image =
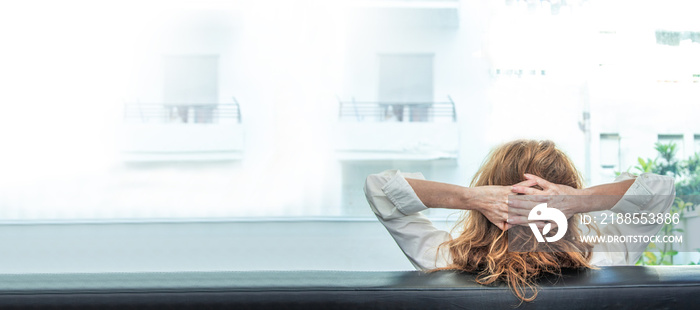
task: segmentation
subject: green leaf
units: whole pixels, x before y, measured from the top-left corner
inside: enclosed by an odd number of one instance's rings
[[[648,259],[649,263],[650,264],[654,265],[658,264],[656,262],[657,258],[655,254],[651,252],[644,252],[644,256]]]

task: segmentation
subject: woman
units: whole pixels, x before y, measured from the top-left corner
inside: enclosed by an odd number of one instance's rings
[[[447,269],[478,273],[477,282],[487,285],[499,281],[507,282],[518,298],[524,301],[532,301],[538,293],[533,283],[537,277],[546,273],[558,274],[562,268],[593,268],[597,265],[634,264],[647,246],[645,242],[599,243],[595,245],[582,241],[578,213],[607,210],[619,213],[641,214],[648,213],[667,213],[673,201],[675,191],[673,178],[647,173],[635,177],[625,173],[617,178],[616,182],[583,189],[580,175],[569,158],[550,141],[517,140],[500,146],[492,151],[468,187],[428,181],[419,173],[403,173],[397,170],[390,170],[368,176],[365,186],[366,197],[373,211],[414,266],[420,270],[433,271]],[[548,201],[548,207],[559,209],[568,219],[568,229],[562,239],[554,243],[539,244],[528,226],[527,215],[535,202]],[[454,228],[462,230],[456,238],[446,231],[437,229],[420,211],[429,208],[466,209]],[[655,235],[663,225],[654,223],[643,225],[626,225],[610,224],[599,230],[600,234],[623,236]],[[509,239],[529,251],[508,251]],[[547,251],[541,251],[543,245]]]

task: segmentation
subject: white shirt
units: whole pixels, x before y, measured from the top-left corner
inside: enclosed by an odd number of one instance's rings
[[[420,212],[427,209],[404,177],[416,179],[425,179],[421,173],[404,173],[397,170],[387,170],[380,173],[369,175],[366,180],[364,190],[370,206],[379,220],[386,228],[415,268],[419,270],[426,270],[448,266],[451,260],[447,247],[441,247],[440,253],[436,253],[437,247],[442,243],[451,239],[450,233],[436,228],[430,220]],[[667,213],[675,197],[674,178],[645,172],[639,176],[620,200],[610,209],[614,213]],[[612,265],[627,265],[634,264],[646,249],[647,244],[642,242],[628,243],[599,243],[594,245],[590,263],[597,266]],[[619,225],[612,223],[601,228],[601,235],[624,236],[640,235],[649,236],[657,235],[663,224],[631,225]],[[623,173],[615,180],[616,182],[635,178],[627,173]]]

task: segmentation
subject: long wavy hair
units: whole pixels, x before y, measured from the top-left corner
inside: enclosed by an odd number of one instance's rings
[[[593,245],[580,241],[581,231],[577,226],[579,219],[577,214],[568,220],[568,230],[562,239],[554,243],[538,243],[529,227],[517,225],[505,232],[492,223],[479,211],[466,211],[461,216],[454,229],[463,229],[459,236],[439,245],[448,247],[453,262],[446,267],[434,269],[428,272],[440,270],[458,270],[477,274],[476,282],[483,285],[491,285],[498,281],[507,283],[515,295],[522,301],[533,301],[538,293],[535,280],[545,274],[560,274],[563,268],[596,268],[589,264]],[[553,183],[566,185],[576,188],[582,188],[582,178],[570,159],[550,141],[516,140],[493,149],[474,177],[470,186],[503,185],[512,185],[525,180],[524,173],[536,175]],[[509,239],[519,246],[516,252],[508,249]]]

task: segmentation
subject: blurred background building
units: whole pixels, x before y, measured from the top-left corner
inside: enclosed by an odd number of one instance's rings
[[[390,169],[422,173],[430,180],[466,185],[492,147],[515,138],[551,139],[568,153],[591,186],[613,180],[616,172],[625,171],[638,164],[637,157],[655,158],[654,142],[677,142],[679,159],[700,151],[700,26],[693,1],[636,2],[632,1],[392,0],[304,1],[147,1],[95,3],[80,1],[3,4],[0,22],[6,48],[0,54],[3,108],[4,112],[0,218],[3,222],[104,222],[286,220],[374,221],[362,190],[366,175]],[[455,212],[426,210],[431,218],[442,218]],[[700,239],[686,242],[686,252],[700,247]],[[694,227],[695,215],[689,213],[687,229]]]

